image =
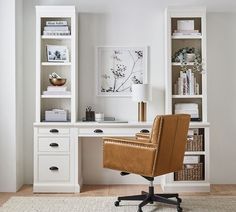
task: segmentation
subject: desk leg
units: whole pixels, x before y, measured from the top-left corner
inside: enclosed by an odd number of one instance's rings
[[[81,154],[81,147],[82,149],[81,142],[81,138],[78,137],[78,129],[73,127],[71,136],[73,144],[72,147],[73,145],[74,161],[74,167],[73,165],[74,173],[74,178],[75,192],[79,192],[81,191],[82,183],[82,166],[81,159],[82,161]]]

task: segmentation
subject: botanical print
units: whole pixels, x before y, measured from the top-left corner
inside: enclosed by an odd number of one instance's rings
[[[120,47],[116,48],[112,47],[98,47],[98,72],[99,70],[98,77],[99,77],[98,82],[98,95],[109,96],[130,96],[131,92],[132,84],[142,84],[146,82],[146,48],[138,48]]]

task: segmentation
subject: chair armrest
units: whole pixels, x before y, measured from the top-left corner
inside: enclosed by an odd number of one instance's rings
[[[135,136],[137,140],[142,140],[146,142],[150,142],[150,134],[148,133],[136,133]]]
[[[148,176],[152,177],[153,175],[154,159],[156,155],[157,145],[133,139],[113,138],[107,137],[103,139],[103,164],[104,168],[108,168],[125,172],[138,174],[144,176]]]

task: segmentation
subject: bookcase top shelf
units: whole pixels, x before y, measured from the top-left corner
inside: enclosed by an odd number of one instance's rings
[[[172,98],[201,98],[204,96],[200,95],[172,95]]]
[[[171,38],[174,39],[202,39],[202,36],[196,35],[191,35],[177,36],[173,36],[172,34]]]
[[[70,62],[60,63],[62,62],[42,62],[42,66],[69,66],[72,64]]]

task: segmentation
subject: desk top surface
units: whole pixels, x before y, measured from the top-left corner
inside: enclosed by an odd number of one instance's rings
[[[153,122],[151,121],[143,122],[131,121],[127,122],[129,123],[107,123],[89,122],[73,122],[75,123],[69,122],[46,122],[34,123],[34,126],[37,127],[48,127],[52,126],[71,127],[82,127],[80,128],[87,127],[151,127]],[[209,123],[207,122],[191,122],[190,125],[190,127],[209,127]]]

